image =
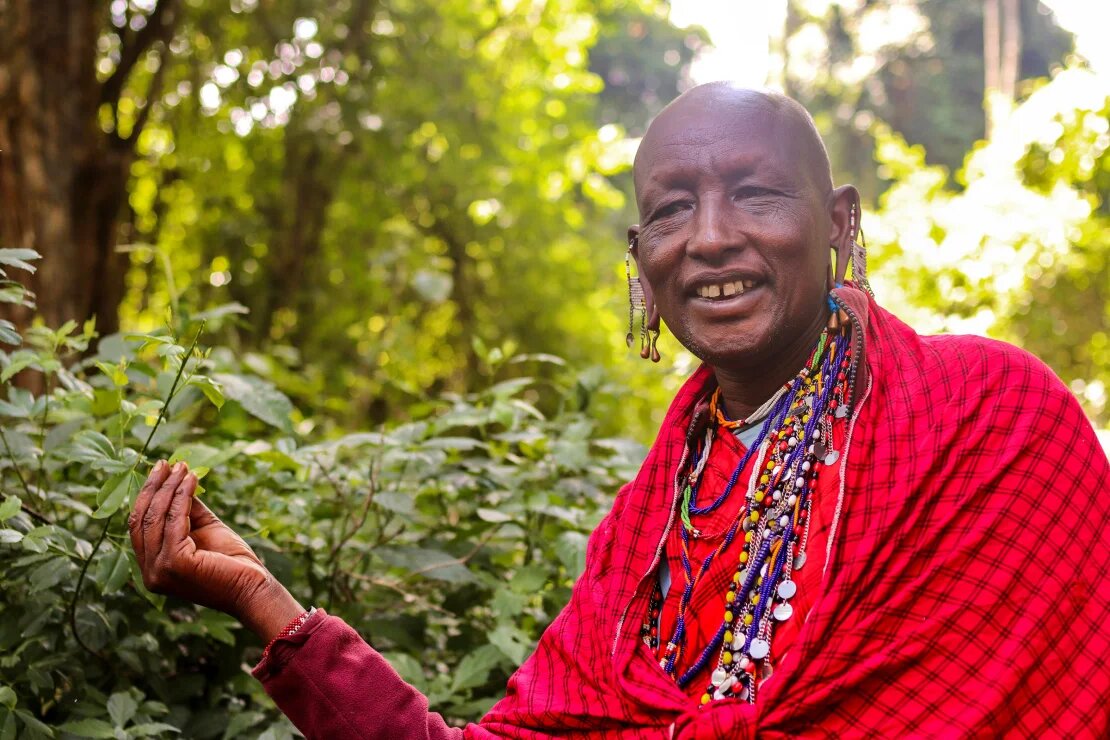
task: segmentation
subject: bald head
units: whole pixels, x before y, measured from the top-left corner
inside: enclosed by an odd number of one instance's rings
[[[723,143],[749,147],[754,141],[775,150],[779,157],[788,159],[791,166],[799,168],[808,180],[824,194],[832,190],[832,177],[828,154],[811,115],[798,102],[780,93],[744,88],[728,82],[714,82],[697,86],[687,91],[674,100],[652,121],[637,152],[634,165],[634,178],[638,197],[651,165],[660,158],[681,157],[674,134],[681,131],[688,142],[690,132],[704,131],[708,137],[724,129],[730,130],[733,141]]]

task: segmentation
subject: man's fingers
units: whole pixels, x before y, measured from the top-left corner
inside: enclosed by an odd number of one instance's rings
[[[195,530],[215,524],[222,523],[200,499],[193,498],[190,513],[191,528]]]
[[[169,466],[165,460],[159,460],[152,469],[134,502],[128,522],[131,541],[140,564],[144,562],[144,543],[142,521],[146,510],[154,493],[167,477],[169,473]]]
[[[154,493],[149,505],[142,516],[142,524],[144,543],[144,554],[149,564],[161,551],[165,525],[165,518],[173,493],[181,483],[187,472],[187,465],[183,462],[174,463],[170,473]]]
[[[188,537],[190,522],[189,510],[192,499],[198,483],[197,477],[190,471],[172,493],[167,511],[164,520],[164,532],[162,546],[163,557],[172,556],[177,553],[181,542]]]

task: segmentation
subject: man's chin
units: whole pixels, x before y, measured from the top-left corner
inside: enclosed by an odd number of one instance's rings
[[[737,327],[730,331],[722,331],[720,327],[714,327],[714,330],[696,335],[697,339],[684,344],[694,355],[707,364],[717,369],[749,370],[765,361],[774,354],[771,333],[764,327]]]

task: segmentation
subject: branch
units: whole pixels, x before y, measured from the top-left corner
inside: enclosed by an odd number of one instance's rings
[[[108,103],[114,107],[118,104],[122,91],[133,68],[140,58],[160,40],[167,44],[177,21],[177,7],[180,0],[160,0],[147,18],[147,24],[137,32],[125,35],[121,40],[120,60],[114,71],[101,86],[100,97],[101,104]]]
[[[21,502],[21,510],[34,520],[44,525],[53,525],[54,523],[50,519],[39,513],[26,504]]]
[[[366,22],[378,6],[377,0],[360,0],[351,12],[350,20],[347,25],[348,29],[348,36],[338,45],[339,49],[344,55],[354,50],[366,40],[365,26]]]
[[[146,103],[139,112],[129,134],[124,141],[129,147],[134,145],[146,124],[149,118],[150,111],[161,93],[166,67],[168,63],[169,50],[168,43],[163,41],[160,48],[158,69],[154,72],[146,97]]]
[[[102,660],[107,660],[102,654],[89,647],[82,639],[77,628],[76,611],[82,588],[89,566],[108,534],[114,515],[107,517],[99,536],[81,568],[74,591],[68,606],[69,620],[71,630],[76,642],[88,653]],[[193,355],[205,326],[203,323],[188,350],[182,357],[181,362],[159,414],[131,471],[134,472],[140,464],[146,461],[146,455],[156,432],[164,420],[168,409],[175,396],[179,384],[189,360]],[[130,482],[127,495],[130,496]]]

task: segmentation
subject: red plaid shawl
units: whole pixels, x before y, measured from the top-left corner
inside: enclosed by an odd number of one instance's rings
[[[611,512],[591,536],[585,572],[574,588],[571,601],[544,634],[537,649],[510,680],[507,694],[478,725],[449,730],[413,691],[388,682],[400,680],[347,627],[319,620],[281,660],[285,671],[259,666],[270,693],[307,734],[354,734],[366,737],[491,738],[733,738],[759,736],[1033,735],[1105,737],[1110,730],[1110,600],[1107,496],[1110,476],[1106,457],[1075,399],[1041,362],[1011,346],[975,337],[921,337],[852,287],[838,292],[867,325],[862,395],[842,456],[841,489],[829,540],[824,581],[806,621],[754,706],[728,699],[700,708],[662,672],[638,637],[664,532],[672,516],[674,470],[682,450],[687,418],[710,372],[703,367],[681,389],[637,478],[622,489]],[[337,700],[341,718],[310,706],[320,700],[304,690],[304,677]],[[362,698],[335,695],[350,683]]]

